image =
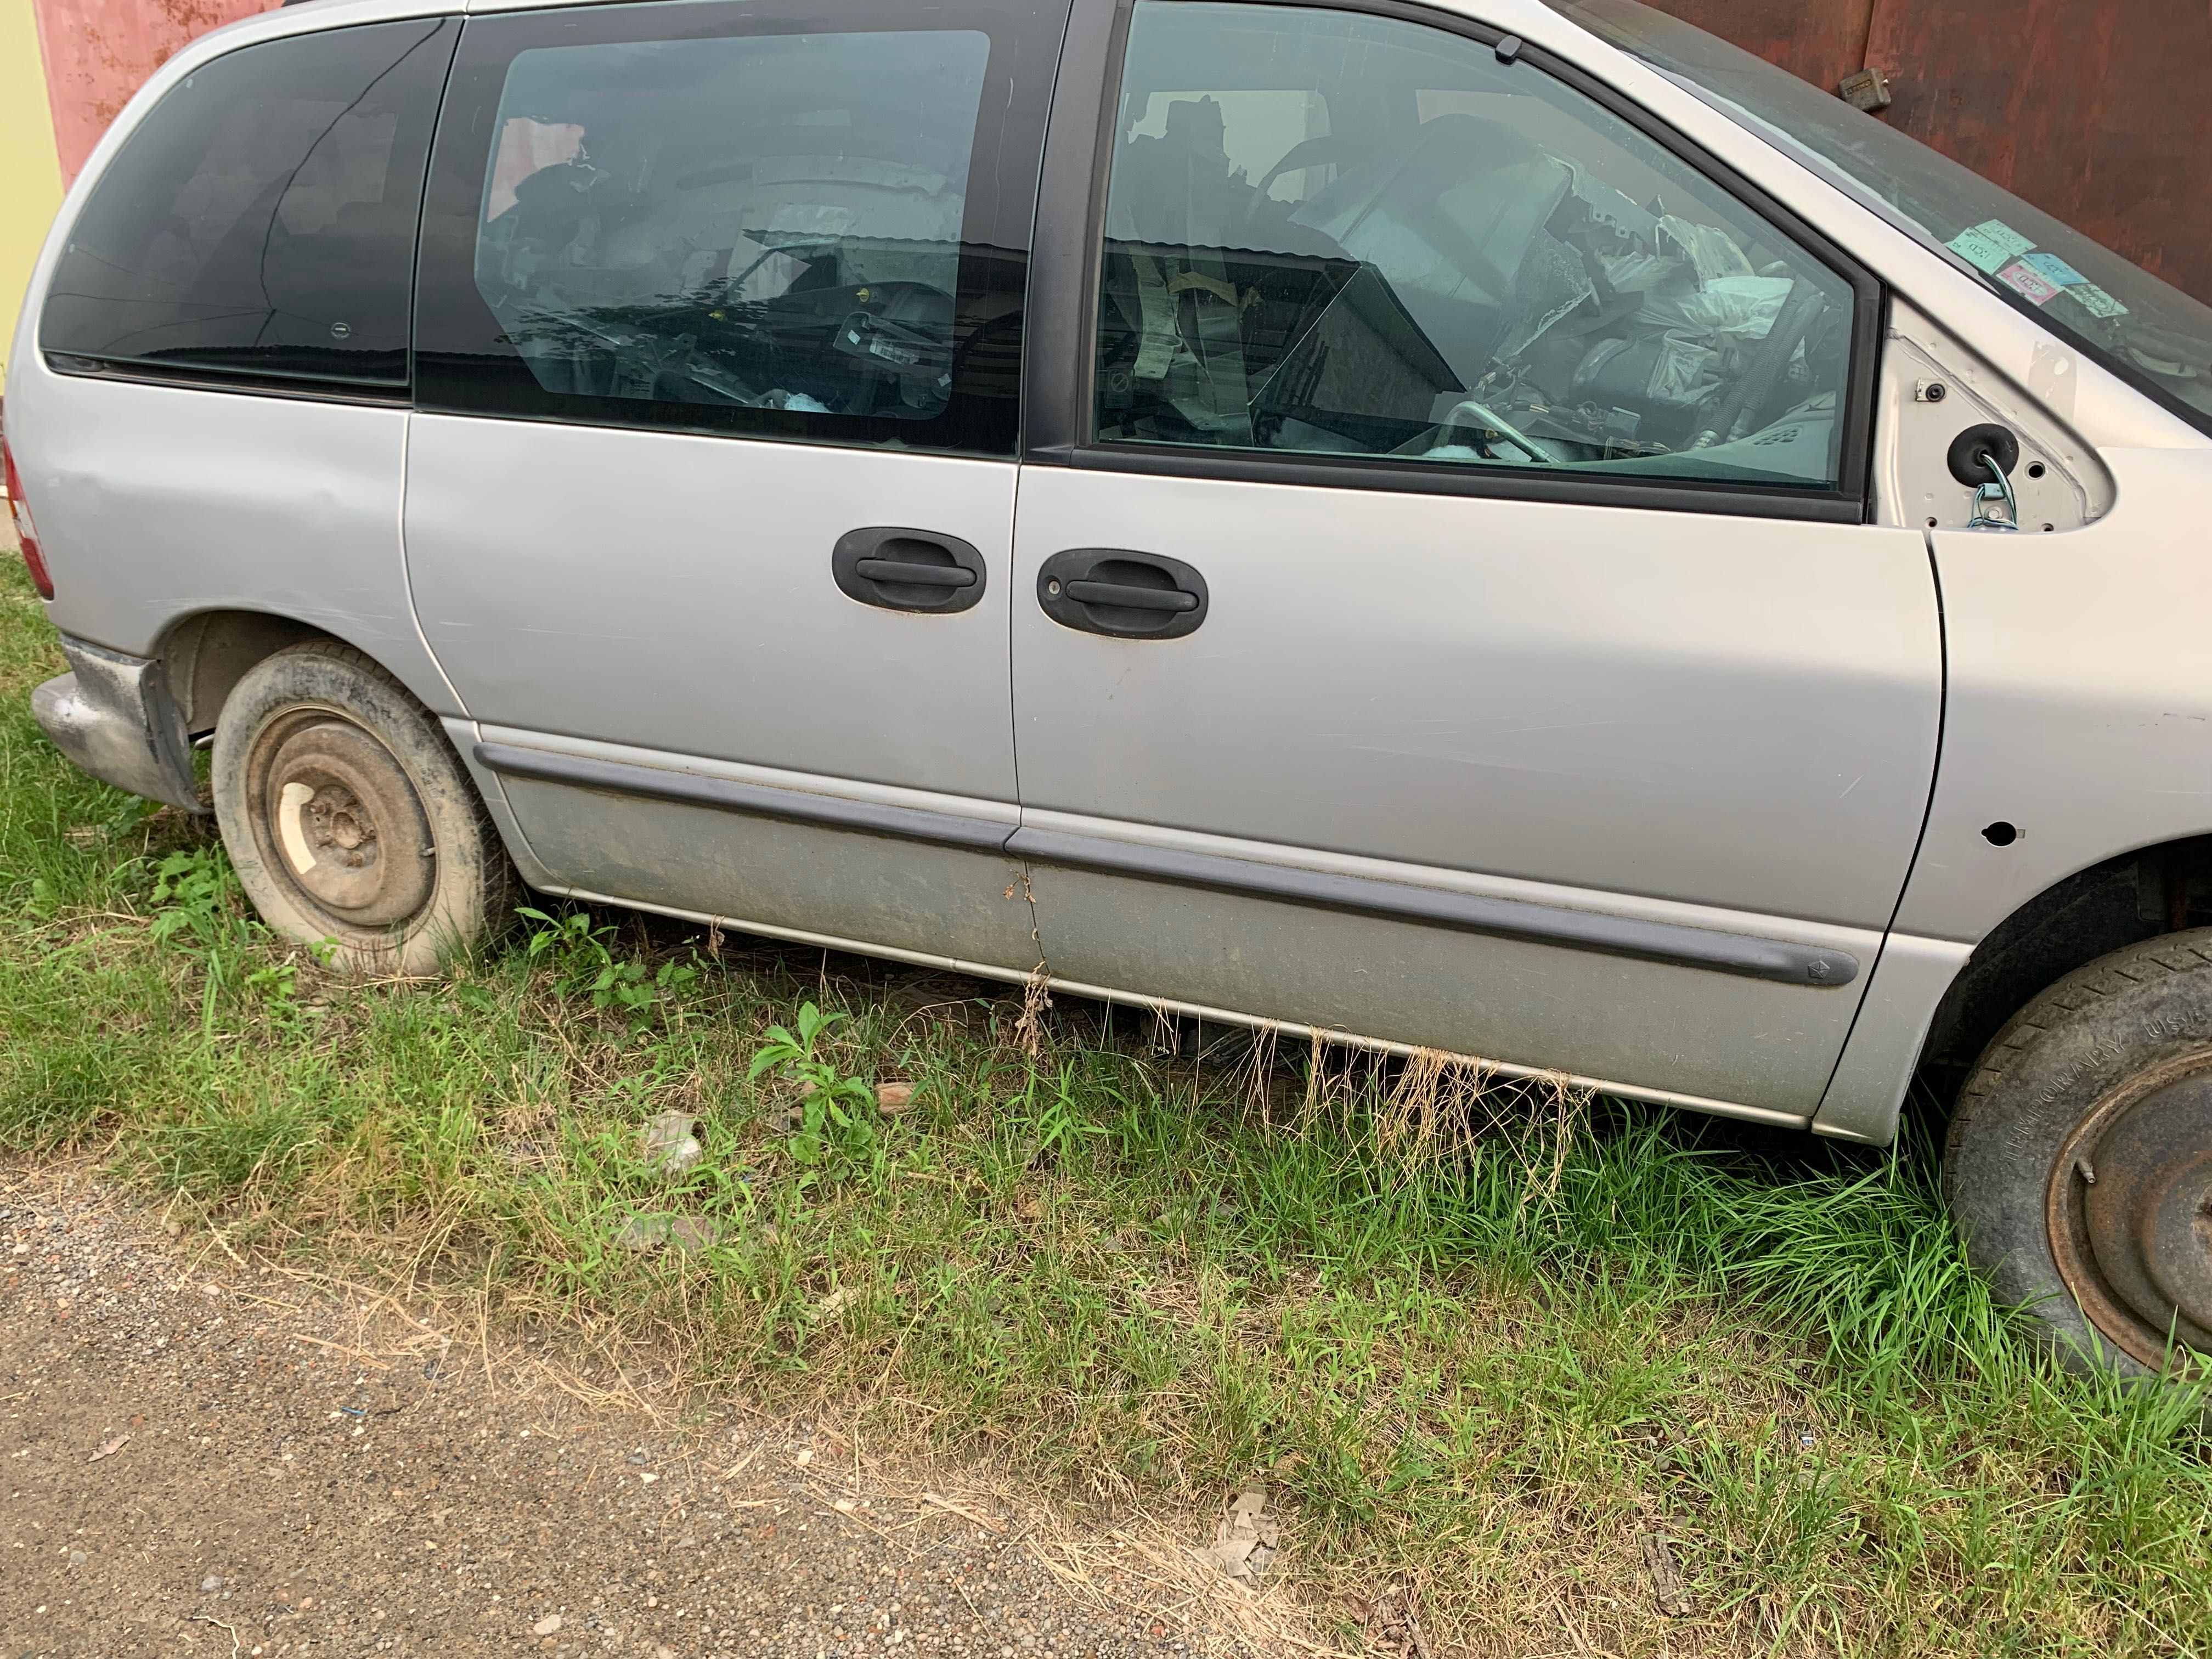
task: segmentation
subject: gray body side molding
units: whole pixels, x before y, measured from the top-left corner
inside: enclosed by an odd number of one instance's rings
[[[1316,908],[1370,915],[1427,926],[1667,963],[1813,988],[1832,988],[1856,980],[1860,963],[1848,953],[1751,935],[1328,872],[1024,826],[1012,836],[1006,850],[1027,860],[1260,896]]]
[[[59,644],[74,671],[35,687],[31,698],[33,717],[50,740],[80,769],[114,787],[198,814],[210,810],[201,803],[181,713],[169,692],[161,663],[112,651],[64,635]]]
[[[1024,827],[1012,830],[1003,823],[500,744],[477,743],[473,757],[491,772],[924,842],[1003,852],[1038,863],[1114,872],[1170,884],[1241,892],[1298,904],[1654,960],[1819,988],[1841,987],[1856,979],[1861,964],[1848,953],[1771,939],[1390,882]]]
[[[1005,823],[926,810],[867,802],[705,775],[481,741],[472,750],[477,762],[494,773],[772,818],[934,844],[989,851],[1001,851],[1010,832]]]

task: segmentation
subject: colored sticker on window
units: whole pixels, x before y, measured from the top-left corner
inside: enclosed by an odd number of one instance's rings
[[[2045,305],[2063,290],[2046,279],[2037,270],[2022,261],[2015,261],[1996,273],[1996,279],[2012,288],[2037,306]]]
[[[2046,252],[2034,252],[2023,255],[2021,262],[2032,267],[2051,283],[2063,287],[2083,284],[2088,280],[2069,263],[2056,254]]]
[[[2000,221],[1990,219],[1952,238],[1947,246],[1985,274],[1992,274],[2033,247],[2033,243]]]
[[[2087,283],[2067,288],[2064,291],[2081,304],[2094,316],[2100,318],[2114,318],[2128,314],[2128,307],[2096,284]]]

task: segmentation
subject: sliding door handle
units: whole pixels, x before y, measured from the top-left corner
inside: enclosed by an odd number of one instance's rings
[[[1039,568],[1037,602],[1048,616],[1065,627],[1114,637],[1164,640],[1186,636],[1203,623],[1209,602],[1206,583],[1194,566],[1164,556],[1117,549],[1075,549],[1053,555]]]
[[[859,602],[880,608],[918,613],[951,613],[971,608],[981,599],[987,583],[988,568],[981,553],[969,543],[937,532],[896,527],[871,527],[851,531],[839,538],[833,550],[832,576],[840,591]]]

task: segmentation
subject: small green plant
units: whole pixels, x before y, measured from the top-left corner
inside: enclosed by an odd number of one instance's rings
[[[248,971],[243,981],[248,994],[258,996],[272,1020],[283,1030],[295,1034],[304,1031],[320,1011],[303,1006],[298,1001],[298,962],[288,958]]]
[[[210,954],[245,941],[255,926],[238,915],[234,901],[239,885],[220,848],[206,847],[169,853],[155,866],[152,898],[157,908],[150,928],[155,939],[167,945],[187,940]]]
[[[527,940],[527,957],[532,960],[546,960],[554,971],[556,992],[566,998],[588,991],[601,968],[613,960],[605,941],[616,931],[611,925],[594,926],[589,913],[580,910],[558,918],[533,907],[518,907],[516,915],[538,924]]]
[[[296,963],[286,960],[252,970],[246,977],[246,984],[273,1006],[291,1005],[295,1000],[298,966]]]
[[[539,924],[528,940],[527,953],[532,959],[549,958],[555,972],[556,990],[564,997],[587,997],[594,1008],[616,1012],[636,1033],[683,995],[696,979],[697,969],[690,963],[666,961],[655,970],[639,962],[617,959],[608,942],[617,931],[612,925],[594,925],[589,913],[580,911],[558,918],[531,907],[519,907],[516,914]]]
[[[781,1024],[772,1025],[751,1061],[747,1076],[755,1081],[773,1072],[796,1084],[799,1094],[799,1121],[786,1141],[793,1160],[809,1169],[824,1168],[833,1174],[853,1164],[864,1164],[880,1174],[883,1155],[874,1091],[865,1080],[845,1074],[835,1060],[822,1054],[822,1033],[847,1017],[840,1012],[826,1013],[809,1000],[798,1010],[795,1030]]]
[[[1028,1108],[1023,1121],[1034,1146],[1030,1161],[1066,1164],[1079,1158],[1090,1141],[1109,1134],[1108,1127],[1091,1121],[1079,1103],[1083,1087],[1072,1066],[1062,1065],[1049,1092],[1040,1089],[1038,1079],[1033,1074],[1025,1090],[1024,1104]]]
[[[453,984],[453,994],[456,1002],[463,1008],[475,1014],[490,1015],[497,1012],[500,1006],[497,999],[484,987],[462,980]]]
[[[224,988],[239,984],[238,963],[267,931],[243,908],[240,885],[221,848],[210,846],[170,852],[155,865],[152,896],[155,908],[149,931],[159,944],[197,955],[206,976],[201,996],[202,1040],[213,1042]]]

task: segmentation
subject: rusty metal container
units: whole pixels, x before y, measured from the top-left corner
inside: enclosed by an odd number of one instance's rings
[[[1879,70],[1891,101],[1877,116],[1944,152],[2200,298],[2212,302],[2212,6],[2197,0],[1656,0],[1659,9],[1711,31],[1832,91],[1861,70]]]

